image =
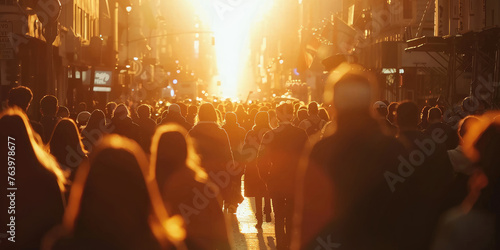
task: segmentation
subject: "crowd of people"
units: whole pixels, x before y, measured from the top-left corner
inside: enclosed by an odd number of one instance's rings
[[[444,107],[420,107],[411,101],[389,103],[377,100],[377,85],[369,74],[355,65],[340,67],[326,85],[324,103],[282,102],[245,103],[223,102],[152,104],[108,103],[103,110],[82,104],[73,110],[60,106],[55,96],[47,95],[40,100],[40,121],[35,121],[26,115],[33,97],[29,88],[21,86],[10,89],[7,109],[0,114],[0,133],[6,144],[0,151],[6,165],[2,171],[0,224],[7,235],[0,239],[0,249],[230,249],[234,247],[225,215],[235,213],[246,196],[255,199],[256,228],[261,230],[263,223],[274,223],[277,249],[498,249],[500,236],[500,157],[500,113],[470,108],[466,103],[458,123],[450,124],[443,120]]]

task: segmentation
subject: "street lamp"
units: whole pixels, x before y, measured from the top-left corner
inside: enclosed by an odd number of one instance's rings
[[[128,14],[129,13],[130,13],[132,9],[132,6],[129,5],[125,7],[125,8]]]

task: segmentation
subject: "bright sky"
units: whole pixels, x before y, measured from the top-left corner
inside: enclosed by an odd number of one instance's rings
[[[249,59],[250,40],[252,24],[260,20],[263,16],[272,6],[273,0],[190,0],[203,22],[209,23],[214,34],[215,38],[215,46],[219,76],[222,86],[222,96],[234,98],[240,96],[245,98],[247,93],[241,93],[249,88],[243,88],[241,84],[251,84],[253,77],[250,69],[246,69]]]

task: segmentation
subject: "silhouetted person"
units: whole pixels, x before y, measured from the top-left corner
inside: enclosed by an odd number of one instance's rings
[[[315,102],[311,102],[308,106],[308,111],[307,109],[308,117],[303,120],[299,123],[298,127],[305,130],[308,136],[311,136],[319,134],[324,126],[327,122],[319,117],[319,113],[318,104]]]
[[[427,119],[428,125],[424,131],[427,135],[431,136],[434,134],[440,134],[444,133],[444,136],[446,136],[446,141],[439,143],[445,146],[447,150],[455,148],[458,144],[458,137],[456,132],[450,126],[443,122],[443,113],[439,108],[435,107],[430,109],[429,110]]]
[[[329,115],[327,110],[324,108],[320,108],[318,114],[320,118],[328,123],[330,120],[330,115]]]
[[[196,118],[198,111],[198,107],[195,105],[190,105],[188,108],[187,116],[186,117],[186,121],[192,125],[193,126],[196,122]]]
[[[472,163],[465,155],[463,151],[463,140],[466,134],[471,127],[474,123],[479,122],[478,118],[474,116],[467,116],[459,122],[458,129],[459,144],[456,148],[448,150],[447,152],[454,170],[457,173],[462,173],[467,175],[471,175],[474,169]]]
[[[440,214],[459,201],[449,193],[453,178],[453,171],[445,149],[440,143],[442,138],[437,136],[433,137],[425,134],[418,129],[419,111],[415,103],[407,101],[398,105],[395,120],[398,127],[398,139],[409,153],[408,158],[404,159],[405,165],[399,165],[405,167],[411,173],[403,183],[398,184],[398,205],[397,213],[393,214],[399,224],[395,227],[397,228],[398,249],[426,249],[430,246],[438,220]]]
[[[384,102],[380,101],[378,101],[374,103],[373,108],[375,112],[376,117],[381,127],[383,132],[387,135],[392,136],[396,136],[397,132],[397,128],[387,119],[388,114],[388,110],[387,106]]]
[[[149,173],[148,161],[140,146],[133,141],[117,135],[109,135],[103,139],[102,143],[94,150],[89,159],[89,164],[83,164],[78,170],[70,195],[69,203],[65,213],[62,230],[59,234],[49,235],[48,238],[52,238],[53,249],[161,249],[168,234],[162,225],[167,221],[166,214],[155,180]]]
[[[169,107],[168,112],[165,117],[160,124],[175,123],[177,124],[189,131],[192,127],[192,125],[187,122],[185,118],[181,115],[181,110],[179,105],[177,104],[171,104]]]
[[[22,86],[17,86],[19,87],[12,88],[9,92],[7,103],[9,107],[18,107],[27,113],[32,100],[33,100],[33,96],[32,92],[28,87]],[[29,119],[30,124],[35,132],[42,138],[44,135],[43,126],[39,122]]]
[[[238,175],[243,171],[239,169],[236,169],[233,161],[233,157],[227,133],[223,129],[219,127],[217,115],[213,105],[209,103],[205,103],[200,106],[198,117],[199,122],[190,130],[188,135],[190,136],[195,144],[196,151],[201,156],[201,165],[208,174],[211,181],[218,185],[221,190],[221,195],[224,202],[223,208],[226,212],[231,205],[235,206],[233,199],[231,175]]]
[[[70,116],[70,112],[68,108],[64,106],[59,106],[58,110],[57,115],[59,118],[69,118]]]
[[[421,111],[420,116],[420,122],[418,126],[420,130],[424,131],[428,126],[429,125],[427,119],[429,111],[431,107],[427,106],[424,106]]]
[[[45,151],[44,146],[35,139],[32,129],[24,112],[19,109],[6,109],[0,116],[0,136],[6,145],[0,148],[3,165],[2,182],[0,182],[0,202],[3,212],[0,216],[0,224],[1,232],[7,236],[2,238],[0,244],[0,249],[39,249],[43,235],[62,220],[65,206],[62,194],[66,180],[55,159]],[[12,237],[13,242],[7,238]]]
[[[277,117],[276,110],[272,109],[268,111],[269,120],[269,124],[272,129],[276,128],[280,125],[279,124]]]
[[[106,114],[106,124],[112,123],[111,122],[111,121],[115,108],[116,110],[117,104],[118,103],[112,102],[108,102],[106,105],[106,110],[105,108]]]
[[[388,112],[387,115],[387,119],[392,125],[396,125],[396,123],[395,116],[398,105],[398,103],[396,102],[392,102],[387,108]]]
[[[271,199],[275,217],[275,232],[277,249],[289,249],[293,223],[292,219],[294,211],[296,175],[300,158],[308,140],[308,136],[304,130],[292,125],[291,121],[293,118],[293,106],[290,104],[282,104],[276,108],[278,119],[280,123],[278,127],[266,133],[263,138],[260,145],[257,166],[261,177],[266,184]]]
[[[84,129],[86,126],[91,115],[91,113],[87,111],[83,111],[79,113],[78,113],[77,117],[75,121],[80,131]]]
[[[139,143],[141,139],[139,131],[139,126],[133,122],[130,116],[130,112],[128,108],[124,104],[120,104],[115,108],[111,122],[108,127],[110,133],[121,135],[134,140]]]
[[[406,154],[399,143],[395,138],[384,135],[376,119],[371,116],[374,98],[377,94],[375,79],[358,65],[342,64],[330,77],[325,88],[325,103],[335,108],[336,131],[331,135],[318,142],[310,152],[308,164],[305,168],[301,168],[299,176],[304,178],[299,187],[298,219],[299,230],[293,246],[305,249],[317,249],[325,244],[331,248],[352,249],[387,249],[392,240],[393,220],[391,216],[391,188],[399,188],[393,179],[397,179],[398,156]],[[392,178],[385,177],[388,172],[393,173]]]
[[[257,157],[259,148],[264,134],[271,130],[269,122],[269,117],[267,112],[261,111],[263,112],[258,112],[255,118],[255,125],[246,135],[242,153],[245,165],[244,182],[244,191],[245,197],[255,197],[255,205],[256,207],[255,214],[257,221],[256,228],[261,228],[263,221],[263,197],[265,202],[264,213],[266,217],[266,222],[271,222],[271,207],[269,195],[264,182],[260,177],[257,165]]]
[[[226,132],[228,136],[235,164],[241,168],[243,168],[242,157],[242,148],[244,143],[246,132],[244,128],[240,126],[240,124],[236,121],[238,120],[236,114],[232,112],[227,112],[225,115],[225,123],[222,127]],[[237,206],[237,204],[241,203],[244,199],[241,194],[241,178],[243,174],[243,170],[237,175],[232,176],[233,190],[233,194],[234,196],[233,201],[235,202],[233,205]]]
[[[40,104],[40,111],[42,116],[40,122],[44,129],[44,134],[42,137],[43,141],[45,144],[49,141],[53,131],[56,125],[60,118],[56,116],[58,109],[58,101],[56,97],[52,95],[46,95],[41,99]]]
[[[447,213],[443,215],[439,229],[437,230],[436,239],[431,249],[434,250],[448,250],[483,249],[487,250],[498,249],[500,245],[500,207],[499,203],[500,191],[499,185],[500,173],[498,166],[500,166],[500,158],[497,151],[500,147],[500,113],[498,112],[487,113],[479,118],[479,122],[474,122],[465,135],[463,146],[464,152],[469,159],[474,165],[474,169],[469,178],[468,194],[461,204]]]
[[[152,119],[151,118],[151,106],[145,104],[141,104],[137,109],[137,113],[138,117],[135,122],[139,126],[139,130],[141,138],[142,139],[140,144],[144,151],[148,153],[150,152],[151,140],[156,128],[156,122]]]
[[[152,171],[156,173],[156,180],[165,205],[170,215],[179,215],[183,217],[185,222],[187,234],[185,242],[188,249],[230,249],[225,220],[221,207],[218,202],[216,197],[211,196],[212,193],[216,193],[218,189],[214,184],[207,181],[207,175],[199,166],[199,160],[197,155],[189,138],[186,138],[187,131],[178,125],[174,123],[160,126],[155,133],[151,147],[151,165]]]
[[[95,146],[97,146],[105,134],[109,133],[106,123],[105,113],[101,110],[97,109],[92,112],[92,113],[88,121],[86,126],[83,130],[81,134],[82,134],[82,141],[87,151],[92,152]]]
[[[84,148],[79,131],[74,122],[68,118],[64,118],[59,121],[54,130],[51,139],[48,144],[50,149],[50,153],[55,157],[60,167],[68,173],[68,178],[70,181],[74,181],[74,175],[78,166],[82,163],[81,162],[87,159],[87,152]]]

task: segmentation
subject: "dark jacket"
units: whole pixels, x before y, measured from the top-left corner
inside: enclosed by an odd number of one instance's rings
[[[295,181],[299,162],[305,146],[308,141],[308,136],[304,130],[287,123],[288,124],[281,124],[276,128],[266,133],[263,138],[260,146],[257,164],[261,178],[265,181],[268,190],[271,197],[279,197],[292,198],[294,194]]]
[[[188,132],[192,127],[192,125],[186,121],[186,120],[180,113],[176,112],[168,112],[168,113],[165,118],[161,121],[161,124],[174,123],[175,123],[181,126],[187,130]]]
[[[299,170],[299,176],[304,176],[300,199],[304,200],[298,205],[303,208],[299,213],[299,220],[301,224],[300,246],[304,249],[315,249],[319,241],[340,244],[343,249],[391,249],[391,232],[393,228],[392,210],[395,197],[392,193],[385,175],[389,172],[397,174],[398,156],[406,153],[400,143],[394,138],[386,136],[382,133],[377,121],[371,118],[368,114],[344,120],[339,120],[339,126],[334,134],[318,142],[311,151],[307,167]],[[399,187],[397,182],[395,187],[397,192]]]
[[[203,167],[208,174],[211,181],[218,185],[222,190],[221,194],[224,199],[230,199],[232,194],[230,190],[230,179],[231,175],[228,170],[234,166],[233,157],[227,133],[214,122],[200,122],[190,130],[188,134],[193,140],[197,152],[201,158],[201,167]]]
[[[267,196],[266,185],[260,177],[259,172],[257,168],[257,157],[259,148],[264,134],[271,130],[270,128],[254,128],[247,133],[243,147],[242,154],[243,161],[245,165],[244,182],[244,191],[246,197],[262,197]]]
[[[151,141],[156,129],[156,123],[153,119],[149,118],[138,118],[137,120],[136,118],[136,123],[139,127],[139,131],[141,139],[140,145],[144,150],[144,151],[149,153],[150,151]]]
[[[40,123],[43,127],[43,135],[41,135],[42,137],[43,142],[46,144],[49,142],[55,127],[61,118],[55,117],[42,116]]]
[[[141,142],[141,138],[139,130],[139,126],[135,123],[134,123],[130,117],[126,117],[122,118],[118,117],[112,117],[111,122],[108,126],[108,130],[111,133],[122,135],[139,143]]]

